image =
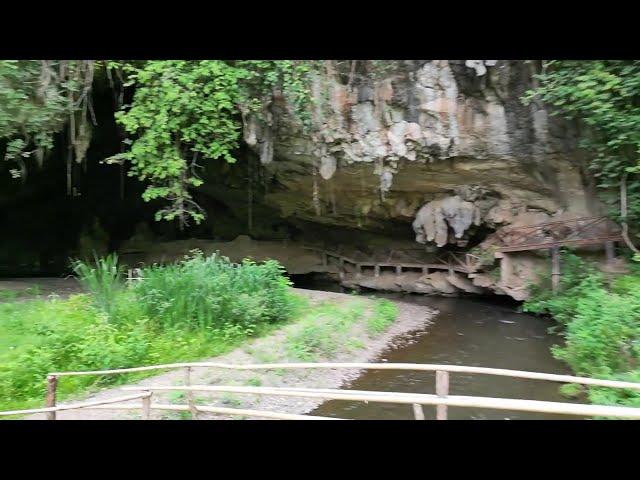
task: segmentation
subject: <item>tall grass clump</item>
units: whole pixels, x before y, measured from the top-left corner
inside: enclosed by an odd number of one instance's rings
[[[228,258],[216,254],[206,257],[199,252],[174,265],[156,265],[142,270],[143,280],[133,287],[136,298],[149,318],[166,328],[178,327],[193,330],[209,330],[239,328],[250,334],[259,324],[272,323],[289,318],[294,307],[294,302],[289,288],[291,283],[284,275],[284,269],[278,262],[271,260],[258,264],[250,260],[245,260],[240,264],[232,264]]]
[[[367,321],[367,326],[368,332],[372,335],[376,335],[385,331],[397,318],[399,311],[397,305],[392,301],[384,299],[380,299],[376,301],[373,309],[373,313]]]
[[[101,258],[94,253],[94,262],[92,263],[83,260],[77,259],[71,261],[71,265],[80,283],[87,291],[91,293],[94,303],[102,310],[111,315],[116,298],[123,287],[122,268],[118,263],[118,258],[117,254],[113,253]]]

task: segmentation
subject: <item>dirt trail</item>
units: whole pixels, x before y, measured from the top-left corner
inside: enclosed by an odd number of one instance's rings
[[[247,385],[280,387],[339,388],[357,377],[360,372],[346,369],[339,370],[265,371],[240,371],[206,368],[195,368],[192,373],[192,384]],[[364,362],[373,361],[387,347],[398,343],[398,336],[422,328],[437,313],[436,309],[396,301],[399,311],[398,318],[386,331],[375,338],[370,338],[363,329],[354,333],[363,344],[363,348],[343,348],[329,361],[340,362]],[[318,399],[231,394],[206,394],[202,392],[194,392],[196,403],[234,408],[246,408],[300,414],[309,412],[323,402]],[[224,355],[205,360],[233,364],[286,362],[282,347],[285,338],[298,324],[290,324],[265,337],[256,339]],[[140,411],[98,410],[59,411],[58,419],[81,420],[140,419]],[[343,304],[356,301],[365,301],[370,307],[372,300],[362,297],[330,292],[294,289],[298,293],[308,297],[313,304],[329,300]],[[184,370],[176,370],[136,382],[135,386],[162,385],[182,385],[184,378]],[[74,400],[94,400],[112,398],[125,394],[119,386]],[[180,392],[154,394],[154,403],[186,403]],[[170,412],[152,411],[152,419],[173,419],[186,418],[179,412]],[[200,413],[201,419],[228,419],[228,416]],[[44,419],[44,414],[35,414],[26,419]],[[353,335],[349,335],[349,340],[354,340]]]

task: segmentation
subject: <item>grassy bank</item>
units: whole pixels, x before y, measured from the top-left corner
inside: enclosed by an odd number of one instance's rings
[[[338,353],[365,348],[366,339],[378,336],[395,320],[398,311],[394,303],[384,300],[371,301],[355,297],[345,302],[327,301],[311,305],[307,298],[295,294],[277,262],[232,264],[223,258],[195,255],[175,265],[149,267],[141,272],[144,280],[126,286],[115,257],[97,260],[94,264],[75,263],[76,272],[88,293],[69,297],[5,303],[0,304],[0,410],[42,407],[45,391],[45,375],[52,371],[112,369],[171,362],[200,360],[223,354],[245,344],[250,348],[252,338],[261,337],[288,324],[287,334],[268,350],[255,350],[255,360],[265,362],[278,360],[307,361],[330,359]],[[101,387],[131,382],[146,376],[157,375],[158,371],[112,376],[65,377],[58,387],[60,401]]]
[[[539,287],[525,306],[526,311],[551,315],[558,322],[560,331],[566,340],[564,346],[554,348],[553,353],[555,357],[566,362],[577,375],[598,378],[640,382],[640,270],[636,265],[630,274],[610,280],[593,266],[566,252],[563,256],[563,274],[559,292],[554,295],[549,288]],[[589,388],[586,392],[592,403],[640,407],[640,391],[600,388]],[[564,386],[564,394],[575,395],[584,391],[577,386]]]
[[[26,408],[42,404],[44,393],[44,377],[49,371],[111,369],[167,362],[195,360],[224,353],[249,337],[262,335],[295,318],[305,307],[304,300],[294,295],[280,265],[275,262],[266,262],[260,265],[247,261],[240,265],[233,265],[227,259],[215,256],[206,258],[197,254],[175,265],[150,267],[142,271],[145,281],[126,286],[116,256],[98,260],[93,264],[77,262],[73,266],[88,293],[63,299],[0,303],[0,410]],[[60,383],[59,394],[61,399],[83,390],[139,378],[138,374],[113,377],[72,377]]]

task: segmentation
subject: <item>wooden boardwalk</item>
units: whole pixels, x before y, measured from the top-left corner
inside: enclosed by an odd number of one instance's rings
[[[509,254],[515,252],[542,250],[550,250],[552,269],[552,283],[554,290],[558,288],[560,272],[560,246],[587,246],[604,245],[608,264],[615,260],[615,243],[623,240],[620,227],[605,216],[591,216],[502,229],[488,246],[493,248],[495,258],[500,260],[500,283],[508,284],[512,274],[512,268]],[[445,258],[436,263],[395,262],[389,261],[360,261],[324,248],[307,246],[303,248],[321,253],[324,267],[329,267],[329,261],[333,260],[342,276],[346,271],[345,266],[350,264],[357,275],[362,275],[365,269],[372,269],[374,277],[379,277],[384,269],[391,270],[397,275],[412,271],[427,274],[435,270],[448,271],[450,275],[456,272],[474,277],[483,269],[478,257],[468,253],[463,253],[464,259],[452,252],[446,252]]]
[[[468,274],[475,270],[459,261],[454,264],[452,256],[450,261],[443,261],[437,263],[387,262],[359,261],[338,253],[321,248],[316,247],[306,246],[305,249],[319,252],[322,256],[323,266],[328,267],[330,258],[336,260],[338,265],[341,270],[348,264],[352,265],[355,269],[356,273],[362,274],[364,268],[373,268],[374,276],[378,277],[383,269],[391,269],[398,275],[408,271],[419,271],[426,275],[433,270],[446,270],[450,272],[456,272]]]
[[[500,265],[501,271],[500,281],[508,284],[511,273],[511,262],[508,254],[514,252],[541,250],[549,250],[551,257],[551,267],[552,287],[555,292],[558,288],[561,273],[560,258],[560,247],[567,246],[590,246],[603,245],[606,253],[607,263],[612,264],[615,259],[615,243],[623,240],[620,227],[605,216],[594,216],[590,217],[583,217],[567,220],[562,220],[506,229],[499,234],[495,252],[495,258],[501,259]]]
[[[602,245],[608,242],[622,241],[621,229],[606,216],[595,216],[593,217],[582,217],[569,220],[549,222],[534,225],[518,227],[503,230],[499,237],[498,252],[512,252],[545,249],[563,246],[579,246]]]

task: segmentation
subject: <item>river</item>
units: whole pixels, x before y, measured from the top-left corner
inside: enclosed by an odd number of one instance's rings
[[[449,364],[501,368],[549,373],[572,374],[568,367],[552,357],[550,346],[561,342],[561,338],[547,332],[554,322],[546,319],[518,312],[515,305],[492,299],[468,298],[449,298],[418,295],[384,294],[378,293],[374,296],[435,307],[440,312],[429,326],[400,338],[396,345],[383,352],[377,361],[396,362]],[[572,402],[558,394],[559,384],[552,382],[473,374],[451,373],[450,378],[450,393],[456,395],[479,396],[564,402]],[[345,389],[407,392],[435,394],[435,374],[430,372],[385,371],[367,371]],[[413,419],[412,407],[408,405],[338,401],[326,401],[311,414],[354,419]],[[448,418],[469,420],[576,419],[581,417],[573,416],[469,408],[449,407]],[[435,407],[424,406],[426,419],[435,419]]]

